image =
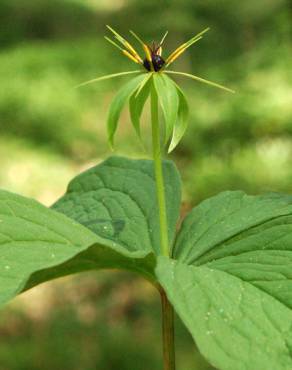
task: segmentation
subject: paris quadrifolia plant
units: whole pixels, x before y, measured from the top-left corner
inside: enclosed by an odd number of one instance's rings
[[[2,304],[26,290],[51,279],[82,271],[109,268],[116,268],[135,272],[152,283],[161,295],[162,317],[163,369],[175,370],[174,313],[183,322],[193,338],[199,350],[214,367],[225,370],[292,370],[292,196],[276,193],[254,196],[247,195],[241,191],[226,191],[204,201],[191,210],[184,218],[180,219],[181,180],[174,163],[161,157],[176,147],[186,131],[189,110],[195,109],[195,102],[191,102],[189,108],[183,91],[171,77],[182,76],[227,91],[233,90],[188,73],[169,70],[171,64],[191,46],[202,38],[209,29],[202,31],[164,58],[162,51],[167,32],[158,43],[147,44],[131,30],[132,35],[140,45],[145,57],[141,56],[132,45],[112,28],[108,27],[114,38],[105,38],[132,61],[139,65],[139,69],[100,77],[81,85],[127,75],[135,75],[118,92],[110,106],[107,124],[109,142],[112,147],[122,108],[128,103],[132,123],[141,141],[140,120],[146,101],[150,99],[153,158],[137,160],[114,156],[80,174],[70,182],[66,193],[49,208],[31,199],[5,191],[0,191],[0,239],[1,247],[0,270],[0,300]]]

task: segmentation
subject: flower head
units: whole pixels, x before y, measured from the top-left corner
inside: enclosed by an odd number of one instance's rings
[[[202,39],[204,34],[210,29],[208,27],[178,47],[165,58],[162,55],[162,46],[169,31],[164,34],[160,42],[145,43],[135,32],[129,31],[132,35],[140,44],[145,54],[145,57],[141,57],[134,47],[122,36],[111,27],[107,26],[114,39],[105,36],[105,39],[117,48],[128,58],[135,63],[140,65],[142,68],[138,70],[117,73],[103,76],[83,83],[77,86],[82,86],[91,83],[107,79],[133,74],[138,75],[124,85],[112,101],[110,108],[107,122],[109,142],[112,146],[120,115],[125,104],[129,101],[129,108],[132,123],[140,139],[140,119],[143,108],[150,93],[151,88],[155,89],[157,94],[164,118],[164,142],[168,147],[168,152],[172,151],[179,142],[184,134],[187,127],[188,111],[188,105],[185,97],[180,87],[167,75],[180,75],[212,86],[230,92],[234,91],[219,84],[188,73],[168,70],[168,67],[192,45]]]

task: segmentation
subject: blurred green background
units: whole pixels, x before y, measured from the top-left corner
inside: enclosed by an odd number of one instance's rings
[[[176,162],[181,172],[184,183],[184,209],[188,209],[206,197],[227,189],[241,189],[251,193],[274,191],[292,192],[292,174],[291,158],[292,150],[292,3],[288,0],[235,1],[183,0],[178,1],[162,0],[0,0],[0,187],[33,197],[48,205],[64,192],[67,183],[74,175],[111,154],[106,143],[105,121],[108,105],[116,90],[126,78],[75,89],[76,84],[101,75],[137,68],[103,39],[106,24],[110,24],[126,36],[129,29],[134,29],[147,40],[159,39],[166,30],[170,30],[165,46],[166,53],[207,26],[212,27],[206,37],[180,58],[172,68],[196,74],[234,88],[238,92],[233,95],[187,80],[177,80],[186,91],[191,111],[190,126],[181,144],[171,156]],[[160,310],[158,296],[148,284],[132,275],[124,273],[98,272],[65,278],[34,289],[15,300],[0,313],[0,370],[78,369],[83,370],[136,370],[161,369]],[[200,356],[184,327],[177,322],[178,370],[212,369]],[[116,154],[147,158],[148,153],[141,150],[125,112],[117,138]],[[149,147],[150,135],[146,112],[143,127],[145,140]]]

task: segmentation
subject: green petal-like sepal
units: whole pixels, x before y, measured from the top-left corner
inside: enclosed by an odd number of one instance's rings
[[[120,89],[117,94],[114,98],[110,106],[109,111],[107,122],[108,138],[109,143],[112,148],[114,141],[114,136],[116,131],[119,119],[123,108],[133,93],[138,89],[140,84],[145,78],[145,74],[143,73],[136,77],[131,80]]]
[[[175,124],[177,120],[178,115],[179,103],[179,97],[175,86],[169,77],[163,74],[159,73],[155,73],[153,76],[154,85],[156,90],[164,118],[165,128],[164,140],[164,144],[168,144],[167,143],[172,135]]]
[[[187,101],[185,96],[181,89],[173,82],[176,88],[178,95],[179,99],[179,103],[177,119],[174,126],[172,134],[172,138],[168,149],[168,153],[175,149],[175,148],[178,144],[184,135],[188,125],[189,109]]]
[[[141,140],[140,124],[140,120],[143,109],[148,97],[149,97],[150,92],[151,80],[152,74],[149,73],[140,84],[137,90],[133,92],[133,93],[130,98],[129,103],[129,108],[131,120],[134,128],[140,140]]]

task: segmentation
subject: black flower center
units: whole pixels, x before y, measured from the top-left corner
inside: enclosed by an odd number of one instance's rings
[[[161,56],[157,55],[152,55],[152,61],[153,67],[155,72],[159,71],[163,66],[165,63],[164,59]],[[146,59],[144,59],[143,64],[145,68],[149,71],[151,71],[151,66],[150,62]]]

